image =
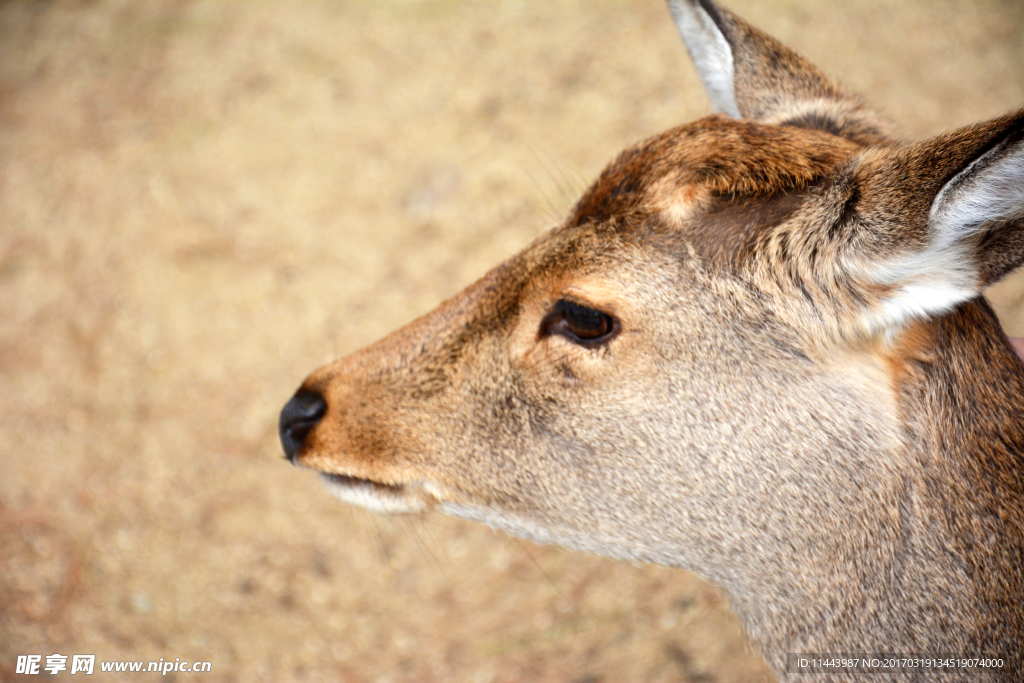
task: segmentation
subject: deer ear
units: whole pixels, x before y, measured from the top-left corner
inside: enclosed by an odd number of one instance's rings
[[[911,146],[866,155],[857,174],[859,179],[842,214],[857,217],[866,244],[873,245],[859,258],[861,271],[870,274],[869,281],[883,288],[882,314],[886,325],[910,318],[941,313],[981,293],[982,289],[1000,280],[1024,262],[1024,109],[1011,115],[944,134]]]
[[[866,107],[857,96],[844,92],[830,80],[815,66],[781,43],[709,0],[669,0],[671,13],[716,110],[736,118],[825,130],[866,145],[888,144],[894,139],[887,124]]]

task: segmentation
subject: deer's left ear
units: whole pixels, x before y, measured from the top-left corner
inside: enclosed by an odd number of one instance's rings
[[[894,140],[887,123],[863,104],[860,98],[839,88],[815,66],[781,43],[710,0],[669,0],[670,9],[678,29],[685,42],[715,109],[735,118],[824,130],[866,145],[888,144]]]
[[[974,296],[1024,263],[1024,109],[1008,116],[960,129],[904,148],[866,151],[852,172],[847,202],[830,233],[837,239],[861,244],[847,264],[877,289],[884,291],[881,310],[883,325],[943,312]]]

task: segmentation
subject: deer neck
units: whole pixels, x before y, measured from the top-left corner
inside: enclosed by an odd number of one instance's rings
[[[744,620],[753,639],[785,681],[785,653],[854,653],[858,652],[991,654],[1006,658],[1008,666],[990,680],[1024,680],[1024,498],[1024,365],[1008,345],[989,306],[980,298],[910,335],[892,364],[904,442],[902,475],[879,505],[883,510],[862,532],[845,540],[855,546],[824,553],[817,568],[801,568],[790,586],[776,581],[732,596],[735,609]],[[973,672],[961,679],[951,675],[943,680],[989,680]]]
[[[921,565],[915,582],[929,578],[930,569],[946,564],[950,576],[963,586],[966,607],[973,596],[973,611],[948,611],[950,621],[974,626],[975,642],[951,642],[1011,657],[1016,676],[1024,677],[1024,544],[1024,364],[1008,344],[991,307],[981,298],[960,307],[934,324],[932,351],[913,361],[898,389],[913,457],[920,467],[912,483],[919,501],[916,522],[921,541],[938,531],[943,535],[928,545],[931,564]],[[940,600],[941,583],[909,583],[905,588],[930,588],[923,597]]]

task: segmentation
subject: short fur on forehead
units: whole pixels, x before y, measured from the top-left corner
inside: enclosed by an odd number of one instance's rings
[[[780,192],[798,190],[828,175],[860,148],[857,144],[826,132],[787,126],[770,125],[713,115],[664,132],[625,150],[607,168],[574,207],[568,223],[602,222],[617,216],[655,208],[669,199],[664,193],[704,191],[729,197],[770,196]]]

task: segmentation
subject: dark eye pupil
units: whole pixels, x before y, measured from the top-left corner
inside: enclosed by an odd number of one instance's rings
[[[583,339],[590,340],[605,336],[611,329],[611,319],[606,314],[565,301],[562,312],[570,332]]]
[[[591,348],[604,342],[616,332],[617,324],[615,318],[600,311],[566,300],[559,300],[542,323],[540,332],[541,336],[560,335],[578,344]]]

